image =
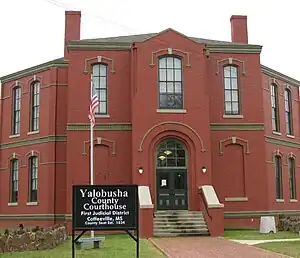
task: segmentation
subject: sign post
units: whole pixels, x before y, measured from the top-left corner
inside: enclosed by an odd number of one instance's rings
[[[132,239],[136,241],[136,257],[139,258],[139,218],[138,195],[138,185],[73,185],[73,200],[72,223],[72,258],[75,258],[75,244],[85,232],[89,231],[112,230],[124,230]],[[75,231],[82,231],[79,235],[75,238]],[[135,230],[136,234],[135,235],[129,230]]]

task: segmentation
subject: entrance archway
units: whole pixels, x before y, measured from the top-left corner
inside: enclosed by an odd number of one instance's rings
[[[156,178],[157,206],[157,210],[183,210],[188,209],[188,201],[187,166],[188,168],[187,159],[187,153],[186,146],[180,141],[176,139],[172,138],[168,138],[163,141],[157,146],[156,151]]]

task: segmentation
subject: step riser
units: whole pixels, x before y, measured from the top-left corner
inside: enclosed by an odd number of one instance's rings
[[[198,212],[180,211],[178,212],[166,211],[155,212],[154,223],[154,236],[159,236],[164,237],[171,236],[169,237],[182,236],[208,236],[209,234],[208,228],[202,212]]]

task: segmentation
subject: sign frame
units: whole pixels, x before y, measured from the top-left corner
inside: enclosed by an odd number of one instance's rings
[[[81,185],[73,185],[72,188],[72,258],[75,258],[75,245],[78,240],[82,237],[82,235],[88,231],[125,231],[136,243],[136,257],[139,258],[139,210],[138,189],[138,185],[134,184],[126,185],[122,184],[106,185],[91,185],[87,184],[85,185],[79,184]],[[89,188],[93,189],[117,188],[133,189],[135,192],[135,200],[134,204],[135,210],[135,221],[131,221],[136,225],[132,227],[127,227],[122,225],[116,226],[116,224],[112,227],[108,227],[104,226],[96,227],[89,226],[85,227],[76,227],[76,219],[77,215],[76,214],[77,210],[76,199],[76,194],[77,188]],[[75,237],[76,231],[81,231],[81,233]],[[129,230],[133,230],[137,233],[135,235]]]

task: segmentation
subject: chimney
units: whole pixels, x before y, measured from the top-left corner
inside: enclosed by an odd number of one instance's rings
[[[232,15],[230,19],[231,25],[231,34],[232,42],[237,43],[241,43],[248,44],[248,39],[247,20],[247,16],[237,15]]]
[[[81,16],[81,12],[79,11],[65,11],[65,33],[64,52],[65,59],[68,54],[67,45],[69,40],[80,40],[80,30]]]

